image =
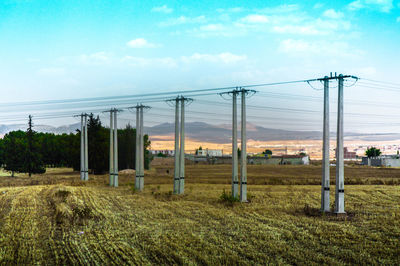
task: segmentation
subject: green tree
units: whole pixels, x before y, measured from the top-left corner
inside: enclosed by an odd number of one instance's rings
[[[149,150],[147,149],[149,149],[151,145],[151,140],[150,142],[149,137],[146,133],[146,135],[144,135],[144,168],[146,169],[150,169],[150,163],[153,159],[153,157]]]
[[[32,117],[33,116],[29,115],[28,126],[26,133],[26,137],[27,143],[26,147],[25,158],[23,167],[23,171],[28,173],[30,178],[33,173],[38,173],[40,174],[46,172],[45,167],[41,159],[41,155],[40,150],[37,144],[35,133],[36,133],[33,129]]]
[[[375,157],[380,155],[381,153],[380,149],[378,149],[374,147],[371,147],[367,149],[365,153],[368,157]]]
[[[3,145],[4,151],[3,149],[4,159],[4,169],[11,172],[11,176],[14,177],[14,172],[23,172],[24,168],[24,156],[26,149],[26,144],[25,137],[26,133],[20,130],[16,131],[10,132],[5,135],[3,139]]]
[[[162,153],[163,152],[159,152],[157,155],[157,157],[163,157],[163,158],[167,157],[167,155]]]
[[[202,150],[202,146],[199,147],[199,148],[195,150],[195,155],[198,155],[200,150]]]
[[[119,169],[133,169],[135,168],[136,136],[136,129],[135,129],[129,124],[124,128],[126,129],[122,129],[118,130],[118,165]]]
[[[135,169],[136,149],[136,130],[129,124],[123,129],[118,129],[118,161],[119,169]],[[150,163],[152,159],[152,154],[148,150],[151,143],[149,139],[148,135],[144,135],[144,165],[145,169],[149,169]]]
[[[266,150],[262,152],[262,154],[267,155],[272,155],[272,151],[268,149],[266,149]]]
[[[4,139],[0,139],[0,166],[1,168],[4,164]]]
[[[38,133],[33,131],[31,120],[27,132],[17,131],[8,133],[0,142],[0,162],[6,170],[13,172],[27,172],[36,173],[44,171],[45,166],[52,167],[71,167],[76,171],[80,171],[80,130],[75,133],[57,135],[52,133]],[[89,151],[89,166],[92,173],[97,174],[101,174],[108,171],[109,163],[109,129],[102,126],[99,117],[94,117],[92,113],[89,117],[88,129]],[[135,167],[136,135],[136,130],[128,124],[125,129],[118,129],[119,163],[119,169],[132,169]],[[153,156],[148,150],[151,143],[147,134],[144,137],[144,160],[145,169],[149,169],[150,162]],[[42,168],[35,169],[38,164]]]
[[[88,130],[88,138],[89,162],[89,167],[94,174],[104,174],[109,168],[109,132],[106,128],[102,126],[99,116],[96,117],[92,114],[89,115]]]

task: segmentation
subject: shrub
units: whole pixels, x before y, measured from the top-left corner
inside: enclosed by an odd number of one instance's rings
[[[225,188],[220,196],[220,199],[224,202],[232,203],[232,204],[236,202],[239,202],[240,201],[239,198],[235,197],[229,193],[228,194],[225,190]]]

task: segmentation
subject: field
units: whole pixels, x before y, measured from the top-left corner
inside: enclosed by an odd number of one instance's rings
[[[132,189],[133,177],[132,173],[121,174],[119,188],[108,187],[108,176],[90,176],[89,183],[79,181],[79,174],[69,169],[49,169],[45,175],[36,175],[31,178],[23,175],[13,178],[2,175],[0,179],[0,264],[115,264],[268,264],[400,264],[400,169],[376,168],[349,166],[345,168],[346,179],[345,194],[347,215],[343,218],[332,215],[319,215],[321,166],[249,166],[249,203],[226,202],[220,199],[223,190],[230,191],[230,165],[194,165],[187,167],[185,195],[181,196],[172,195],[172,178],[166,174],[160,176],[155,169],[146,172],[144,192],[136,192]],[[334,200],[334,184],[331,195],[332,207]],[[334,167],[332,170],[332,181],[334,181]]]

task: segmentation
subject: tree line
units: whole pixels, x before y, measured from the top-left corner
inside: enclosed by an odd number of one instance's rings
[[[77,171],[80,171],[80,129],[74,133],[66,134],[42,133],[33,130],[32,116],[29,116],[28,126],[26,131],[19,130],[7,133],[0,141],[0,164],[6,170],[11,172],[13,177],[15,172],[20,173],[44,173],[47,167],[70,167]],[[89,160],[89,169],[92,174],[103,174],[109,171],[109,129],[103,126],[99,117],[92,114],[88,115],[88,138]],[[135,163],[136,131],[129,123],[125,128],[118,130],[118,169],[135,169]],[[144,150],[145,168],[148,169],[151,158],[151,154],[148,150],[150,143],[148,135],[144,135]]]

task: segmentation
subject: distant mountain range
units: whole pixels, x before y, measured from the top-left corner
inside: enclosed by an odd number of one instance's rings
[[[266,128],[252,124],[248,124],[247,131],[247,138],[249,139],[261,141],[284,140],[320,140],[322,137],[322,132],[318,131],[296,131],[277,129]],[[187,122],[185,126],[185,134],[188,138],[199,141],[218,143],[226,143],[230,141],[232,132],[230,125],[213,125],[201,122]],[[381,141],[400,140],[400,133],[383,133],[371,134],[349,133],[345,133],[345,140]],[[174,123],[163,123],[161,124],[144,128],[145,133],[150,135],[153,140],[161,140],[161,136],[172,136],[174,133]],[[45,125],[35,125],[34,130],[41,132],[45,132],[58,134],[76,132],[76,130],[80,128],[80,123],[77,123],[69,125],[56,127]],[[0,135],[3,136],[7,133],[16,130],[26,130],[27,124],[14,124],[12,125],[0,125]],[[331,138],[335,137],[336,133],[331,131]],[[240,136],[240,127],[239,129],[238,136]]]
[[[297,131],[277,129],[267,128],[247,123],[247,139],[262,141],[285,140],[322,140],[322,131]],[[186,136],[192,139],[200,141],[216,143],[226,143],[230,141],[232,133],[231,125],[213,125],[201,122],[190,122],[185,124],[185,132]],[[364,134],[347,132],[349,133],[345,133],[345,140],[381,141],[400,140],[400,134],[396,133],[386,133]],[[151,136],[153,140],[157,140],[156,136],[174,135],[174,123],[163,123],[152,127],[145,127],[145,132]],[[336,132],[330,132],[331,138],[336,138]],[[238,135],[240,138],[240,127],[238,127]]]
[[[34,125],[34,130],[40,132],[54,133],[56,134],[69,133],[74,132],[78,129],[80,129],[80,123],[76,123],[74,124],[57,127],[55,127],[47,125]],[[0,136],[4,136],[6,134],[11,131],[21,130],[24,131],[28,128],[26,124],[12,124],[10,125],[0,125]]]

